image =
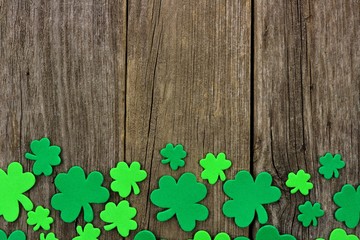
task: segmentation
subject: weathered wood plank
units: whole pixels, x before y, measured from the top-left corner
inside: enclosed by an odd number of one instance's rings
[[[265,170],[275,175],[275,182],[283,188],[284,197],[280,203],[269,208],[271,213],[270,221],[284,232],[292,233],[300,239],[314,239],[321,236],[326,238],[332,228],[345,226],[335,221],[333,215],[335,205],[332,201],[333,194],[338,191],[344,183],[358,184],[360,179],[359,173],[360,143],[359,139],[360,105],[359,91],[360,87],[360,13],[360,1],[307,1],[255,1],[255,31],[254,46],[255,50],[254,97],[255,101],[254,112],[255,145],[254,160],[255,173]],[[320,219],[318,228],[305,229],[297,221],[297,206],[307,199],[321,202],[326,212],[326,216]],[[328,151],[342,154],[347,164],[346,169],[341,171],[341,178],[327,181],[317,173],[319,157]],[[304,169],[313,175],[312,180],[315,186],[309,197],[303,197],[298,194],[290,196],[289,191],[285,186],[288,172]]]
[[[160,209],[152,205],[145,197],[152,190],[158,187],[157,182],[161,175],[169,174],[177,178],[185,171],[193,172],[200,178],[201,168],[197,162],[208,152],[216,153],[224,151],[233,162],[233,166],[227,174],[232,178],[238,169],[249,169],[250,157],[250,43],[250,1],[214,1],[210,0],[194,1],[190,0],[184,1],[171,0],[167,1],[130,1],[128,7],[128,54],[126,112],[126,161],[139,160],[151,174],[147,183],[141,185],[142,193],[138,196],[132,197],[131,201],[138,209],[140,228],[150,228],[160,237],[170,239],[187,239],[192,237],[192,233],[186,233],[180,230],[175,219],[162,224],[156,220],[156,214]],[[234,237],[247,232],[236,227],[232,220],[225,218],[220,209],[225,199],[221,182],[214,186],[208,185],[208,196],[203,202],[209,207],[210,215],[206,222],[198,224],[196,229],[207,229],[213,234],[224,230]],[[169,142],[183,144],[188,153],[186,166],[175,172],[160,163],[161,157],[158,151]]]
[[[126,13],[126,1],[118,0],[90,1],[85,0],[77,1],[64,0],[60,1],[34,0],[36,1],[1,1],[0,8],[0,108],[0,164],[3,168],[13,161],[19,161],[25,165],[26,170],[31,170],[31,165],[23,156],[29,149],[30,140],[48,136],[56,144],[63,148],[62,156],[63,162],[61,166],[55,168],[55,174],[61,171],[67,171],[72,165],[80,165],[88,171],[99,170],[107,174],[110,168],[118,161],[124,158],[124,117]],[[40,204],[50,208],[50,199],[54,192],[53,177],[37,177],[37,184],[30,195],[36,205]],[[52,210],[52,217],[56,216],[53,229],[60,239],[70,239],[76,235],[75,230],[76,224],[83,224],[83,220],[72,224],[64,224],[59,218],[59,213]],[[7,225],[0,217],[0,226],[8,231],[20,228],[28,233],[28,239],[38,239],[39,233],[26,226],[25,212],[23,210],[20,220]],[[103,234],[104,239],[115,239],[118,233]],[[96,216],[95,225],[102,225]],[[97,215],[102,206],[96,206]],[[109,176],[104,185],[109,186]]]

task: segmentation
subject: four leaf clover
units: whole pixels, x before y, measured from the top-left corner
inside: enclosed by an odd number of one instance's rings
[[[33,209],[33,203],[28,197],[23,194],[34,186],[35,182],[35,177],[32,173],[28,172],[24,173],[22,165],[18,162],[13,162],[8,165],[7,174],[4,170],[0,169],[0,216],[3,215],[4,219],[8,222],[14,222],[18,218],[19,214],[19,201],[27,212]]]
[[[345,225],[350,228],[354,228],[359,224],[360,212],[360,186],[358,186],[356,190],[352,185],[348,184],[347,184],[342,187],[341,191],[335,194],[333,198],[335,204],[339,206],[340,207],[336,210],[335,215],[336,220],[340,221],[341,222],[345,222]]]
[[[0,240],[26,240],[26,236],[24,232],[20,230],[17,230],[13,232],[8,236],[10,237],[7,237],[6,233],[2,230],[0,230]]]
[[[50,211],[50,210],[45,208],[41,206],[39,206],[34,210],[36,211],[31,211],[27,213],[28,217],[27,222],[27,224],[31,225],[35,225],[33,229],[35,231],[39,230],[40,227],[44,229],[45,230],[50,230],[50,226],[53,222],[53,218],[51,217],[49,217]]]
[[[312,203],[310,201],[306,201],[303,205],[301,205],[298,207],[301,214],[298,215],[298,219],[301,223],[302,221],[303,226],[306,227],[310,226],[311,223],[311,221],[313,226],[317,226],[318,225],[317,218],[324,216],[324,212],[321,208],[321,204],[319,203],[315,203],[313,206]]]
[[[290,188],[294,188],[291,191],[292,194],[297,193],[295,192],[300,191],[300,193],[304,195],[308,195],[310,190],[313,188],[313,184],[311,182],[307,182],[310,180],[311,176],[311,175],[307,173],[303,170],[301,168],[296,174],[292,172],[288,174],[288,179],[286,182],[286,186]]]
[[[55,234],[51,232],[49,233],[45,236],[45,234],[43,233],[40,234],[40,240],[58,240],[60,239],[56,238]]]
[[[146,179],[147,175],[146,171],[144,170],[140,170],[140,166],[141,167],[139,162],[132,162],[130,166],[130,168],[126,162],[119,162],[116,167],[116,168],[111,169],[110,174],[110,175],[114,180],[116,180],[111,183],[111,188],[114,192],[118,192],[120,196],[124,198],[130,195],[132,188],[133,190],[135,195],[137,195],[141,192],[136,182],[140,182]]]
[[[277,201],[281,198],[281,193],[280,189],[272,185],[272,176],[266,172],[262,172],[256,177],[255,181],[248,171],[243,170],[237,173],[234,180],[229,180],[225,182],[223,189],[226,195],[230,197],[231,199],[225,202],[222,209],[225,216],[233,218],[234,216],[236,225],[240,227],[246,227],[250,225],[254,218],[257,212],[258,219],[261,224],[265,224],[268,220],[268,216],[263,204],[269,204]]]
[[[179,144],[174,147],[173,144],[169,143],[168,143],[165,148],[161,149],[160,153],[165,159],[162,160],[161,163],[165,164],[169,163],[172,170],[176,170],[180,167],[182,167],[185,165],[185,161],[183,160],[187,155],[186,151],[184,151],[183,146],[180,144]]]
[[[181,228],[185,231],[192,231],[196,225],[196,221],[203,221],[207,219],[209,213],[207,207],[198,203],[206,197],[207,193],[206,186],[202,183],[197,182],[196,177],[194,174],[188,172],[181,175],[177,183],[173,176],[166,175],[161,177],[159,181],[159,188],[153,191],[150,196],[151,202],[158,207],[167,209],[157,214],[157,219],[162,222],[170,219],[175,215]]]
[[[40,140],[35,140],[31,142],[30,147],[33,153],[27,153],[25,154],[25,158],[35,161],[34,165],[33,166],[33,171],[35,175],[39,175],[43,174],[46,176],[48,176],[52,174],[53,170],[52,166],[56,166],[60,164],[61,163],[61,159],[59,156],[61,149],[59,146],[50,146],[50,140],[47,138],[43,138]]]
[[[320,159],[320,163],[322,166],[318,169],[319,173],[323,175],[326,179],[330,179],[333,177],[338,178],[339,176],[339,171],[337,170],[344,168],[345,166],[345,162],[341,160],[341,155],[339,154],[335,154],[334,157],[331,153],[327,153],[322,157]]]
[[[226,157],[225,153],[219,153],[216,158],[213,153],[208,153],[205,158],[200,160],[200,164],[204,169],[205,170],[201,173],[201,177],[202,179],[206,179],[208,180],[210,184],[215,184],[220,176],[220,181],[224,181],[226,180],[226,176],[224,172],[224,170],[228,169],[232,165],[231,161],[226,159]]]
[[[76,229],[77,232],[79,236],[78,236],[72,239],[75,240],[97,240],[101,233],[100,229],[93,226],[93,224],[90,223],[86,224],[84,228],[80,227],[82,226],[77,226]]]
[[[61,211],[61,217],[63,221],[69,223],[74,221],[79,215],[82,208],[84,211],[84,219],[86,222],[90,222],[94,219],[94,214],[90,203],[105,203],[109,198],[109,193],[108,189],[102,186],[103,180],[103,175],[99,172],[94,171],[89,174],[87,178],[86,177],[84,171],[81,167],[74,166],[66,173],[58,174],[55,180],[55,185],[60,192],[54,195],[51,200],[51,204],[54,209]]]

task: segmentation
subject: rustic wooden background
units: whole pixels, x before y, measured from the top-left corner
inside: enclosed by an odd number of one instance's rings
[[[271,224],[277,225],[282,232],[291,233],[301,240],[327,237],[331,229],[345,226],[333,219],[334,204],[331,196],[346,183],[357,185],[360,179],[360,128],[360,0],[90,0],[0,0],[0,167],[6,167],[11,161],[21,161],[29,171],[32,164],[23,158],[31,140],[47,136],[56,144],[62,146],[62,165],[56,168],[56,173],[65,171],[74,165],[81,165],[88,171],[99,170],[106,174],[106,187],[110,184],[109,169],[119,161],[139,160],[150,175],[141,185],[141,195],[129,197],[131,202],[138,210],[139,229],[150,229],[160,237],[170,239],[189,239],[193,234],[180,231],[175,220],[164,223],[157,222],[155,216],[159,209],[150,203],[148,197],[151,190],[157,187],[157,181],[162,174],[170,174],[176,177],[188,170],[200,175],[201,169],[197,162],[208,152],[226,151],[234,166],[226,173],[232,178],[239,169],[247,169],[254,173],[266,170],[274,176],[274,182],[284,191],[281,202],[268,207]],[[211,217],[205,222],[198,224],[197,229],[207,229],[213,234],[224,230],[233,237],[241,235],[253,236],[259,226],[255,223],[248,229],[238,229],[231,219],[226,219],[220,211],[225,198],[220,182],[214,186],[208,186],[209,196],[203,201],[209,208]],[[317,175],[318,158],[328,151],[342,154],[347,164],[339,179],[328,181]],[[188,152],[186,167],[175,172],[160,163],[159,151],[167,142],[182,143]],[[315,186],[309,197],[290,195],[284,184],[290,171],[296,171],[301,168],[311,172]],[[319,220],[319,227],[303,228],[296,220],[297,206],[307,199],[322,202],[326,215]],[[37,185],[29,194],[35,203],[50,207],[49,201],[55,190],[52,177],[37,177]],[[55,222],[52,229],[60,239],[70,239],[76,235],[75,226],[84,224],[83,220],[67,225],[60,220],[58,212],[52,211]],[[21,229],[27,232],[30,239],[38,239],[39,234],[26,225],[26,213],[22,211],[20,220],[9,224],[0,219],[0,228],[9,231]],[[121,239],[115,232],[103,232],[101,239]],[[120,198],[112,193],[111,200],[118,202]],[[104,226],[97,217],[94,223],[98,226]],[[95,206],[97,216],[103,205]],[[360,234],[360,228],[348,231]]]

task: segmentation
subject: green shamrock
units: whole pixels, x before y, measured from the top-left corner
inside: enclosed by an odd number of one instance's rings
[[[348,235],[345,230],[338,228],[336,228],[331,232],[329,240],[359,240],[359,238],[357,236],[353,235]],[[323,238],[319,238],[315,240],[326,240]]]
[[[7,237],[6,233],[2,230],[0,230],[0,240],[26,240],[26,236],[24,232],[20,230],[17,230],[13,232],[8,236],[10,237]]]
[[[207,231],[203,230],[200,230],[195,233],[193,240],[212,240],[211,236],[210,235]],[[231,240],[230,236],[226,233],[222,232],[220,233],[219,233],[215,236],[214,240]]]
[[[28,172],[23,172],[23,166],[18,162],[13,162],[8,165],[7,174],[4,170],[0,169],[0,217],[2,214],[6,222],[14,222],[19,216],[19,201],[27,212],[33,209],[33,203],[28,197],[23,194],[34,186],[35,182],[35,177],[32,173]]]
[[[39,206],[34,210],[36,211],[31,211],[27,213],[28,217],[27,222],[27,224],[31,225],[35,225],[33,229],[35,231],[39,230],[40,227],[44,229],[45,230],[50,230],[50,226],[53,222],[53,218],[51,217],[49,217],[50,211],[51,210],[41,207],[43,206]]]
[[[76,229],[77,232],[79,236],[76,237],[71,240],[97,240],[101,233],[100,229],[99,228],[95,228],[92,223],[87,223],[83,229],[81,226],[77,226]]]
[[[249,238],[242,236],[241,237],[237,237],[233,240],[251,240]]]
[[[288,234],[280,235],[280,234],[276,227],[275,227],[271,225],[268,225],[261,227],[258,231],[256,235],[256,240],[295,240],[297,239],[293,236]]]
[[[280,189],[272,185],[272,176],[266,172],[262,172],[256,177],[255,181],[248,171],[243,170],[237,173],[234,180],[230,180],[226,181],[223,187],[224,193],[232,199],[225,202],[222,209],[225,216],[232,218],[234,217],[236,225],[240,227],[248,227],[254,219],[256,213],[261,224],[265,224],[268,220],[268,216],[263,204],[269,204],[277,201],[281,198],[281,193]]]
[[[114,192],[118,192],[121,197],[124,198],[130,195],[132,189],[134,190],[134,194],[137,195],[141,192],[136,182],[140,182],[146,179],[147,175],[146,171],[144,170],[140,170],[140,166],[141,167],[139,162],[132,162],[130,166],[130,168],[126,162],[119,162],[116,167],[110,170],[110,175],[114,180],[116,180],[111,183],[111,188]]]
[[[335,194],[333,198],[335,204],[339,206],[340,207],[336,210],[335,215],[336,220],[340,221],[341,222],[345,222],[345,225],[349,228],[354,228],[359,224],[360,212],[360,186],[358,186],[356,190],[351,184],[347,184],[342,187],[341,191]]]
[[[318,169],[319,173],[323,175],[326,179],[330,179],[334,176],[336,178],[340,177],[339,176],[339,171],[337,170],[344,168],[345,166],[345,162],[341,160],[341,155],[339,154],[335,154],[334,157],[331,153],[327,153],[322,157],[320,159],[320,163],[322,166]]]
[[[123,200],[117,205],[112,202],[107,203],[104,210],[100,213],[100,217],[102,221],[109,223],[109,225],[105,225],[104,228],[107,231],[117,228],[118,233],[123,237],[128,237],[130,230],[137,230],[137,222],[131,218],[133,218],[136,216],[137,212],[136,208],[130,206],[129,201]]]
[[[321,204],[316,202],[313,206],[310,201],[306,201],[304,204],[299,206],[298,208],[301,214],[298,215],[298,220],[302,223],[304,227],[309,227],[312,221],[313,224],[311,225],[316,226],[318,225],[317,218],[324,216],[324,212],[321,208]]]
[[[204,169],[204,170],[201,174],[201,178],[204,179],[208,179],[209,183],[211,184],[215,184],[220,176],[220,181],[224,181],[226,180],[226,176],[224,172],[224,170],[228,169],[232,165],[231,161],[226,159],[226,157],[225,153],[219,153],[216,158],[213,153],[208,153],[205,158],[200,160],[200,164]]]
[[[135,236],[134,240],[156,240],[156,238],[154,234],[150,231],[146,230],[141,230],[143,231],[138,232]]]
[[[173,144],[169,143],[168,143],[165,148],[161,149],[160,153],[165,159],[162,160],[161,163],[164,164],[170,163],[170,166],[172,170],[176,170],[180,167],[182,167],[185,165],[185,161],[183,160],[187,155],[186,151],[184,151],[183,146],[180,144],[179,144],[174,147]]]
[[[74,221],[79,215],[82,208],[84,211],[84,219],[86,222],[90,222],[94,219],[94,214],[90,203],[105,203],[109,198],[109,192],[106,188],[101,186],[103,182],[103,175],[99,172],[94,171],[89,174],[87,178],[86,177],[84,171],[81,167],[74,166],[66,173],[58,174],[55,179],[55,186],[61,192],[54,195],[51,200],[51,204],[54,209],[61,211],[61,217],[63,221],[69,223]]]
[[[310,180],[311,176],[311,175],[307,173],[303,170],[301,168],[296,174],[292,172],[288,174],[288,179],[286,182],[286,186],[290,188],[294,188],[291,191],[292,194],[297,193],[295,192],[300,191],[300,193],[304,195],[308,195],[310,190],[313,188],[313,184],[311,182],[307,182]]]
[[[35,161],[34,165],[33,166],[33,172],[35,175],[39,175],[44,174],[45,176],[49,176],[52,174],[53,170],[52,166],[57,166],[61,163],[61,159],[59,156],[61,149],[59,146],[50,146],[50,140],[47,138],[43,138],[40,140],[33,140],[30,145],[30,149],[35,154],[29,153],[25,153],[25,158]]]
[[[49,233],[45,236],[45,234],[43,233],[40,234],[40,240],[58,240],[60,239],[56,238],[55,234],[51,232]]]
[[[161,177],[159,181],[159,189],[154,190],[151,194],[150,197],[151,202],[158,207],[167,209],[157,214],[157,219],[162,222],[169,220],[175,215],[181,228],[185,231],[192,231],[196,225],[196,221],[203,221],[207,219],[209,213],[207,207],[199,203],[202,200],[206,197],[207,193],[206,186],[202,183],[197,182],[196,177],[194,174],[187,172],[180,176],[178,183],[172,176],[166,175]]]

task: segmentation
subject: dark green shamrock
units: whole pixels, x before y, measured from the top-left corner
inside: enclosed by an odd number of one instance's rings
[[[304,204],[299,206],[298,208],[301,214],[298,215],[298,220],[302,223],[304,227],[309,227],[312,221],[312,225],[314,226],[316,226],[318,225],[317,218],[324,216],[324,212],[321,208],[321,204],[316,202],[313,206],[310,201],[306,201]]]
[[[281,235],[275,226],[267,225],[262,227],[258,230],[258,231],[256,235],[256,240],[295,240],[297,239],[293,236],[288,234]]]
[[[159,181],[159,188],[153,191],[150,196],[151,202],[158,207],[167,209],[157,214],[157,219],[162,222],[170,219],[175,215],[181,228],[185,231],[192,231],[196,225],[196,221],[203,221],[207,219],[209,213],[207,207],[198,203],[205,198],[207,194],[207,190],[204,184],[197,182],[196,177],[194,174],[188,172],[181,175],[178,182],[171,176],[166,175],[161,177]]]
[[[165,148],[161,149],[160,154],[166,159],[164,159],[160,162],[164,164],[170,163],[170,166],[172,170],[176,170],[180,167],[182,167],[185,165],[185,161],[182,159],[185,158],[187,154],[185,150],[184,152],[183,146],[180,144],[179,144],[174,147],[173,144],[169,143],[168,143]]]
[[[34,165],[33,166],[33,172],[35,175],[39,175],[43,174],[46,176],[48,176],[52,174],[53,170],[52,166],[56,166],[60,164],[61,163],[61,159],[59,156],[61,149],[59,146],[50,146],[50,140],[47,138],[43,138],[40,140],[33,140],[30,145],[30,149],[32,150],[33,154],[31,153],[27,153],[25,154],[25,158],[35,161]]]
[[[74,166],[66,173],[58,174],[55,180],[55,185],[60,192],[54,195],[51,200],[51,204],[54,209],[61,211],[61,217],[63,221],[69,223],[75,221],[79,215],[82,208],[84,211],[84,219],[86,222],[90,222],[94,219],[94,214],[90,203],[105,203],[109,198],[109,192],[106,188],[101,186],[103,182],[103,175],[99,172],[94,171],[89,174],[87,178],[86,177],[83,169],[78,166]]]
[[[335,154],[334,156],[330,153],[326,153],[325,155],[320,158],[320,163],[322,166],[318,169],[319,173],[323,175],[326,179],[330,179],[333,177],[338,178],[339,176],[339,171],[337,170],[344,168],[345,166],[345,162],[341,160],[341,155],[339,154]]]
[[[336,210],[335,215],[336,220],[340,221],[341,222],[345,222],[345,225],[350,228],[354,228],[359,224],[360,212],[360,186],[358,186],[356,190],[352,185],[348,184],[347,184],[342,187],[341,191],[335,194],[333,198],[335,204],[339,206],[340,207]]]
[[[79,236],[76,237],[71,240],[98,240],[99,235],[100,237],[101,232],[99,228],[95,228],[92,223],[87,223],[83,229],[81,226],[77,226],[76,229],[77,232]]]
[[[225,202],[222,209],[225,216],[232,218],[235,218],[236,225],[240,227],[248,227],[254,219],[256,213],[257,213],[258,219],[261,224],[265,224],[268,220],[268,216],[266,210],[262,205],[272,203],[277,201],[281,198],[281,193],[280,189],[272,185],[272,176],[266,172],[262,172],[256,177],[255,182],[249,171],[238,171],[234,180],[229,180],[225,182],[223,189],[226,195],[230,197],[231,199]]]
[[[156,238],[154,234],[150,231],[146,230],[141,230],[143,231],[138,232],[135,236],[134,240],[156,240]]]
[[[0,240],[26,240],[26,236],[24,232],[20,230],[17,230],[13,232],[8,236],[10,237],[7,237],[6,233],[2,230],[0,230]]]

